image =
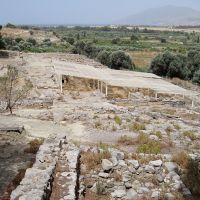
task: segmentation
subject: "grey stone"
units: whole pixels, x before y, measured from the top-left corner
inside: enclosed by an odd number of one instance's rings
[[[159,199],[160,193],[159,191],[153,191],[151,197],[152,199],[157,200]]]
[[[156,178],[161,184],[164,180],[164,177],[160,174],[158,174],[157,173]]]
[[[141,167],[137,170],[136,174],[138,175],[143,172],[143,168]]]
[[[112,157],[111,160],[112,164],[113,162],[113,167],[116,167],[118,165],[118,161],[116,157]]]
[[[138,196],[137,192],[133,189],[129,189],[127,193],[127,200],[138,200]]]
[[[109,174],[107,173],[102,173],[104,172],[100,173],[99,172],[99,177],[106,178],[110,177],[109,176]]]
[[[168,200],[175,200],[175,196],[174,195],[170,193],[166,193],[165,195],[165,199]]]
[[[155,168],[153,166],[147,165],[146,164],[145,170],[147,173],[154,174],[155,172]]]
[[[181,179],[179,175],[178,174],[174,176],[173,176],[172,180],[175,182],[180,180]]]
[[[126,191],[124,190],[115,190],[112,194],[111,192],[111,196],[114,198],[121,198],[125,196],[126,195]]]
[[[128,169],[132,174],[135,174],[136,173],[136,169],[132,166],[129,166]]]
[[[127,167],[127,165],[124,160],[119,160],[118,165],[119,163],[119,166],[123,167]]]
[[[136,160],[128,160],[128,163],[132,165],[135,169],[138,169],[139,167],[140,166],[138,161]]]
[[[161,167],[163,163],[162,160],[156,160],[155,161],[151,161],[150,160],[149,165],[151,165],[155,167]]]
[[[126,182],[125,185],[126,189],[128,189],[132,188],[132,184],[130,182]]]
[[[146,194],[150,193],[150,190],[146,187],[142,187],[138,188],[137,192],[140,194]]]
[[[186,196],[191,196],[192,195],[189,189],[185,187],[183,187],[182,190],[183,195]]]
[[[131,180],[131,173],[129,171],[125,171],[122,175],[122,180],[123,182],[127,182]]]
[[[120,151],[116,149],[110,148],[109,149],[110,154],[111,152],[111,156],[115,158],[119,161],[120,160],[124,160],[124,156],[125,157],[123,152]]]
[[[136,180],[132,183],[132,187],[136,190],[141,187],[141,185],[140,181]]]
[[[106,159],[103,159],[102,162],[102,167],[104,171],[110,171],[113,167],[113,163],[110,161]]]
[[[165,162],[164,165],[169,172],[174,171],[178,170],[176,169],[178,168],[176,163],[172,162]]]

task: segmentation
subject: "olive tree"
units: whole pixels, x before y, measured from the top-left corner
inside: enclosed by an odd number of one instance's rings
[[[97,57],[98,61],[102,62],[101,63],[101,64],[109,66],[110,64],[110,54],[112,54],[108,51],[105,50],[101,51],[100,51]]]
[[[19,101],[20,101],[27,97],[32,87],[32,83],[28,80],[22,81],[19,77],[18,71],[15,67],[11,66],[7,66],[7,73],[2,77],[0,77],[0,95],[1,101],[5,102],[6,106],[6,108],[5,109],[10,111],[11,115],[13,113],[13,109]]]
[[[199,84],[200,86],[200,69],[194,73],[193,80],[191,80],[195,83]]]
[[[110,56],[110,66],[112,69],[116,69],[118,70],[123,69],[127,69],[132,70],[134,67],[134,65],[129,55],[127,54],[123,51],[114,51]]]

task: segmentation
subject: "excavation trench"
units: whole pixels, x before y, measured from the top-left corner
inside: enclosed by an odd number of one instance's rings
[[[69,152],[65,147],[61,149],[58,161],[57,161],[55,169],[52,175],[52,179],[50,181],[49,186],[50,190],[48,193],[51,195],[47,195],[45,200],[66,199],[72,200],[70,199],[78,200],[79,198],[79,188],[80,166],[80,155],[79,150],[78,152],[76,148],[75,151],[74,151],[70,149],[72,147],[69,147]],[[73,163],[72,161],[73,158]]]

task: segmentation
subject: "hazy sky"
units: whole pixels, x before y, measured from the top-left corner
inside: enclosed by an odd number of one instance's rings
[[[200,10],[200,0],[0,0],[0,24],[5,24],[9,22],[17,24],[86,24],[97,23],[104,24],[109,23],[150,8],[163,6],[166,5],[170,5],[185,6]]]

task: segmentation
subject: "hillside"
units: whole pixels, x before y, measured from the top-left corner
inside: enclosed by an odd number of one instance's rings
[[[162,7],[150,9],[128,17],[119,21],[118,20],[118,24],[123,24],[142,25],[149,25],[162,26],[181,25],[199,25],[200,23],[200,11],[185,7],[169,6],[165,6],[163,7]]]

